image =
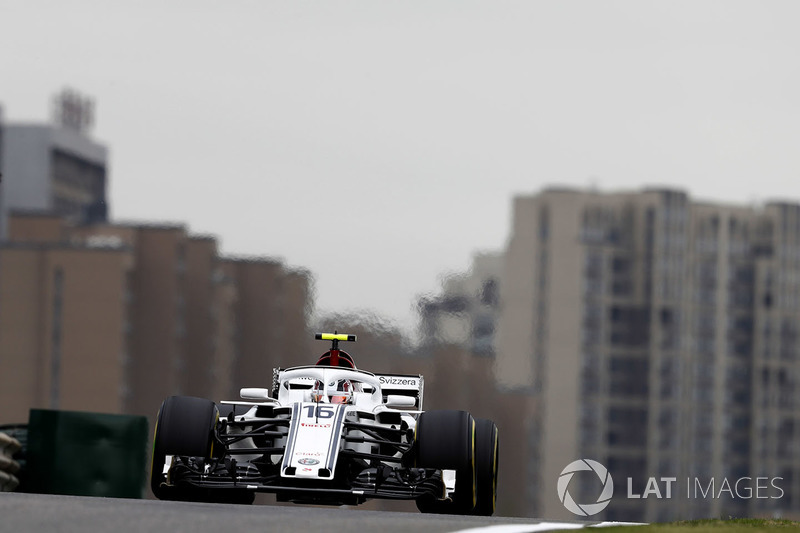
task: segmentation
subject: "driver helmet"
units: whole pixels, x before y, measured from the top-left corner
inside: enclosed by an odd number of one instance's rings
[[[316,380],[312,392],[312,401],[336,404],[341,404],[352,403],[354,387],[351,381],[346,379],[341,379],[337,381],[336,392],[340,392],[343,394],[332,394],[329,398],[325,393],[325,384],[318,380]]]
[[[355,363],[351,355],[344,351],[340,350],[330,350],[322,355],[317,361],[316,366],[335,366],[347,368],[356,369]]]

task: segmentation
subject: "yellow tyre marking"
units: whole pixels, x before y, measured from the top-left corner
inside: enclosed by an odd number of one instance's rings
[[[214,446],[214,440],[213,435],[219,420],[219,413],[217,410],[214,424],[214,428],[212,428],[211,446],[210,449],[209,458],[213,458]]]
[[[151,479],[152,481],[153,473],[154,460],[155,450],[155,444],[157,436],[158,428],[158,421],[159,423],[158,417],[157,419],[154,431],[153,444],[151,455],[150,473]]]
[[[477,503],[477,474],[475,462],[475,453],[476,431],[476,424],[473,417],[471,426],[472,428],[472,451],[471,455],[472,469],[473,486],[472,495],[472,505],[474,509]]]
[[[492,505],[492,511],[494,512],[496,509],[497,483],[498,475],[497,477],[498,445],[499,438],[498,435],[498,431],[495,427],[494,434],[494,440],[493,463],[493,482]]]

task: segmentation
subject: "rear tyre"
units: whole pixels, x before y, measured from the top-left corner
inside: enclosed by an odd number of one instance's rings
[[[217,406],[211,400],[185,396],[171,396],[162,403],[156,422],[151,465],[151,489],[156,498],[169,500],[184,499],[193,499],[191,491],[161,484],[166,481],[166,476],[163,472],[166,455],[211,458],[214,430],[218,416]]]
[[[476,470],[476,504],[473,511],[473,515],[491,516],[495,513],[497,488],[499,449],[499,439],[497,426],[489,419],[476,419],[476,441],[475,448]]]
[[[467,411],[429,411],[421,414],[416,427],[416,467],[421,468],[431,468],[456,471],[455,490],[450,499],[440,500],[427,496],[420,498],[416,502],[418,508],[422,513],[470,514],[475,506],[476,485],[475,452],[475,421]]]

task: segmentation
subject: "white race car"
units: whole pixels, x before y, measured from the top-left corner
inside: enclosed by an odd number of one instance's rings
[[[159,499],[241,503],[252,503],[256,492],[275,493],[278,501],[315,504],[356,505],[372,498],[413,499],[421,512],[490,515],[495,511],[499,441],[497,426],[490,420],[473,418],[468,412],[451,410],[422,411],[423,383],[422,375],[380,375],[357,369],[351,356],[339,348],[339,341],[356,341],[355,335],[320,333],[315,338],[332,341],[332,346],[315,365],[274,370],[272,388],[242,388],[242,401],[222,401],[219,406],[210,400],[184,396],[167,397],[159,410],[154,439],[151,473],[151,490]]]

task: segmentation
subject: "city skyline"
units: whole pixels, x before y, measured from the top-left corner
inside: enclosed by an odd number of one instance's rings
[[[388,318],[407,330],[415,325],[413,310],[419,297],[436,291],[449,273],[465,271],[475,252],[502,250],[508,238],[512,197],[559,185],[613,191],[659,186],[682,189],[696,199],[748,205],[773,199],[800,200],[798,133],[800,74],[789,68],[800,40],[792,25],[800,8],[792,2],[730,2],[686,3],[592,2],[384,4],[341,2],[332,5],[242,4],[236,9],[211,3],[121,6],[85,1],[62,6],[9,2],[0,7],[0,59],[6,67],[2,98],[6,123],[45,121],[51,96],[68,85],[97,101],[95,138],[111,147],[109,191],[112,220],[184,221],[199,232],[217,235],[224,254],[273,256],[314,273],[318,312],[358,311]]]
[[[798,366],[797,349],[800,301],[800,204],[776,203],[759,210],[733,205],[697,203],[680,191],[664,189],[614,194],[557,190],[516,198],[514,230],[500,282],[501,311],[496,334],[496,378],[500,388],[529,390],[536,409],[527,420],[532,457],[529,461],[527,496],[536,515],[568,519],[575,513],[550,487],[564,467],[580,457],[600,461],[616,479],[633,479],[633,494],[642,494],[647,476],[730,480],[770,476],[786,480],[786,491],[766,500],[745,498],[676,498],[640,500],[638,495],[627,499],[624,485],[613,490],[617,500],[597,519],[657,522],[715,516],[786,515],[796,513],[798,487],[796,434]],[[595,486],[582,484],[578,502],[595,502]]]

